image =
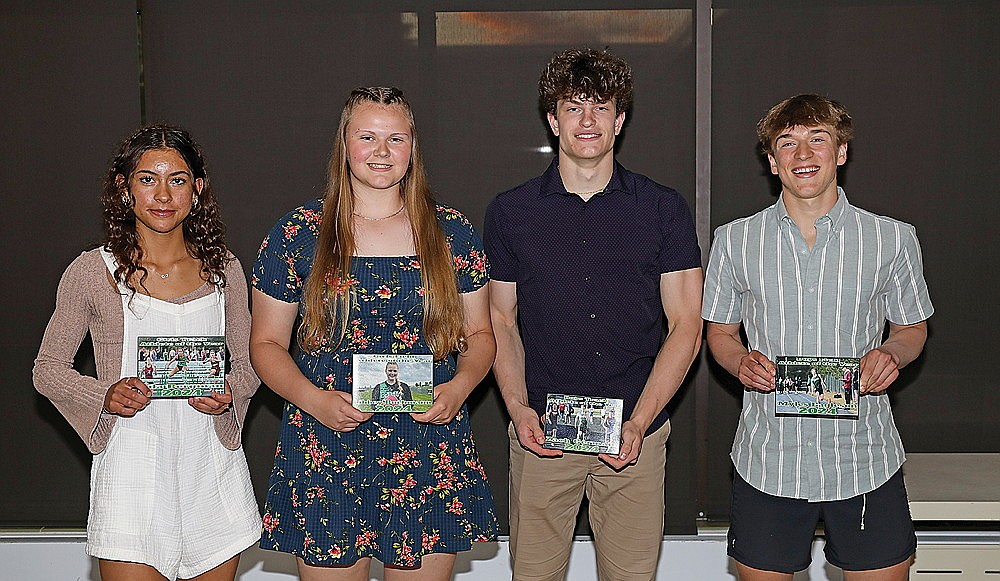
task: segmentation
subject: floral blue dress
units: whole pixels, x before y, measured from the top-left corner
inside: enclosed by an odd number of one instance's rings
[[[378,413],[351,432],[334,432],[297,407],[287,402],[266,498],[261,548],[295,554],[312,565],[350,564],[367,555],[390,565],[417,567],[425,554],[470,550],[472,542],[496,539],[497,527],[492,496],[474,444],[466,405],[448,425],[421,424],[405,413]],[[422,334],[422,293],[419,260],[411,257],[354,257],[351,276],[358,300],[348,326],[348,334],[338,349],[321,349],[316,355],[297,352],[297,365],[319,388],[351,392],[352,353],[430,354]],[[253,287],[284,302],[299,302],[311,267],[321,219],[322,202],[314,199],[280,219],[262,243],[251,277]],[[455,209],[438,206],[436,215],[453,254],[459,292],[470,292],[485,285],[489,277],[480,239],[467,219]],[[434,362],[434,384],[447,382],[457,370],[454,356]]]

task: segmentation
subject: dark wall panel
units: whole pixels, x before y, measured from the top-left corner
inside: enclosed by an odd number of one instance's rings
[[[397,85],[413,96],[420,93],[416,72],[419,60],[412,13],[345,13],[334,3],[302,3],[291,8],[283,4],[181,1],[148,3],[144,11],[148,120],[172,122],[188,128],[204,147],[228,227],[230,245],[248,267],[265,232],[281,215],[311,197],[321,196],[325,182],[327,161],[343,104],[352,88],[362,85]]]
[[[930,336],[923,356],[904,371],[891,391],[895,418],[907,450],[915,452],[1000,451],[1000,439],[995,430],[995,406],[982,404],[992,400],[996,345],[985,324],[1000,315],[996,299],[998,249],[985,238],[1000,208],[984,159],[1000,150],[1000,123],[992,101],[1000,82],[998,29],[1000,7],[994,2],[835,2],[819,4],[780,2],[727,2],[715,12],[713,35],[713,126],[712,227],[773,204],[779,187],[756,149],[755,121],[782,98],[801,93],[821,93],[843,102],[854,118],[855,132],[840,179],[852,204],[914,224],[923,247],[925,274],[937,312],[930,320]],[[718,430],[708,446],[712,459],[728,453],[740,408],[741,389],[724,371],[717,370],[709,417]],[[728,512],[729,463],[712,463],[710,515],[725,518]]]
[[[248,272],[267,229],[282,215],[312,197],[321,197],[325,185],[327,162],[344,102],[352,88],[364,85],[398,85],[412,98],[421,92],[417,81],[418,55],[414,13],[346,13],[334,3],[299,3],[292,9],[283,4],[210,3],[185,1],[148,3],[144,12],[148,117],[185,126],[202,143],[228,230],[228,241]],[[283,401],[264,385],[252,401],[244,435],[244,447],[260,504],[273,463]]]
[[[432,185],[442,201],[464,210],[478,226],[491,196],[543,171],[552,154],[541,149],[552,144],[536,105],[536,77],[551,53],[571,45],[607,46],[630,61],[636,72],[635,108],[621,139],[619,158],[627,166],[681,191],[694,208],[694,54],[690,9],[618,12],[595,10],[545,12],[517,3],[518,14],[490,1],[451,7],[484,12],[438,12],[413,2],[379,2],[359,7],[347,2],[304,1],[279,5],[143,1],[146,119],[184,125],[203,143],[233,249],[248,268],[264,232],[282,213],[323,190],[327,160],[344,98],[357,85],[392,84],[404,89],[413,103]],[[822,5],[734,0],[714,3],[712,224],[717,225],[773,203],[776,189],[755,149],[754,123],[772,103],[798,92],[822,92],[843,101],[855,116],[857,131],[841,180],[855,204],[914,223],[923,242],[926,274],[937,309],[926,354],[904,373],[893,397],[898,425],[911,451],[999,451],[991,410],[993,344],[985,323],[998,315],[995,300],[997,252],[987,236],[1000,207],[986,176],[999,145],[1000,126],[992,97],[997,91],[1000,8],[995,2],[829,2]],[[4,109],[2,155],[4,271],[2,359],[9,395],[0,434],[4,445],[4,475],[0,496],[0,524],[37,526],[80,525],[86,520],[89,453],[52,406],[31,389],[30,371],[64,266],[101,239],[98,196],[103,172],[115,144],[139,124],[140,115],[135,1],[61,3],[46,1],[6,2],[0,12],[3,37],[0,105]],[[725,518],[729,502],[729,452],[742,392],[725,373],[703,359],[691,375],[711,384],[706,410],[696,410],[690,384],[677,395],[668,460],[667,532],[693,532],[699,508],[712,518]],[[506,415],[490,378],[470,398],[475,431],[502,517],[506,524]],[[264,387],[252,405],[244,441],[259,496],[271,467],[281,401]],[[707,422],[706,491],[696,491],[696,421]],[[79,356],[81,369],[93,371],[86,345]],[[580,2],[577,7],[600,8],[597,2]]]
[[[572,44],[607,44],[583,28],[563,44],[523,42],[516,33],[487,39],[476,36],[491,30],[486,22],[506,19],[527,30],[561,18],[559,13],[483,14],[383,11],[377,13],[345,12],[332,5],[302,4],[291,10],[224,3],[207,6],[192,2],[149,3],[144,11],[148,116],[152,120],[166,120],[186,126],[203,142],[234,248],[247,267],[265,231],[276,218],[308,197],[321,194],[327,159],[343,102],[351,88],[361,85],[391,84],[403,88],[413,104],[431,182],[440,199],[463,210],[479,226],[487,203],[495,194],[543,171],[552,155],[532,150],[549,144],[546,127],[537,109],[537,76],[553,52]],[[669,45],[620,45],[613,48],[631,61],[637,72],[636,113],[623,139],[622,158],[630,166],[685,191],[693,202],[693,50],[690,40],[690,11],[678,11],[680,24]],[[506,417],[492,380],[487,380],[471,400],[474,425],[505,529],[507,449],[504,438]],[[258,494],[261,498],[273,457],[281,401],[265,388],[253,403],[245,443]],[[678,495],[674,529],[694,532],[693,490]],[[472,32],[471,40],[452,42],[458,28]],[[592,22],[606,13],[577,14],[576,21]],[[685,490],[683,473],[673,489]],[[679,427],[674,435],[682,442],[685,430]],[[628,39],[628,29],[611,31]]]
[[[81,251],[96,246],[101,236],[99,196],[103,173],[114,146],[138,124],[137,55],[134,1],[119,1],[66,3],[53,1],[5,2],[0,10],[0,106],[2,121],[0,193],[4,202],[0,228],[3,244],[3,292],[0,296],[0,345],[5,388],[4,421],[0,422],[4,477],[0,482],[0,514],[5,524],[57,525],[83,523],[87,514],[90,456],[79,439],[49,402],[32,389],[31,370],[44,328],[53,309],[57,283],[63,270]]]

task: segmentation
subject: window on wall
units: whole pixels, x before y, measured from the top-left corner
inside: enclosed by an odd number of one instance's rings
[[[559,49],[579,43],[584,37],[596,46],[656,44],[661,45],[675,43],[690,45],[691,15],[690,10],[566,10],[561,11],[487,12],[440,12],[436,14],[437,33],[436,46],[551,46]]]

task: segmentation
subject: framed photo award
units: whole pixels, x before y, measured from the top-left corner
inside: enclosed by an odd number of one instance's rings
[[[779,416],[813,416],[856,420],[859,415],[858,390],[860,358],[845,357],[777,356],[776,361],[776,388],[774,392],[775,414]]]
[[[619,399],[560,394],[548,394],[546,401],[546,410],[542,417],[542,425],[545,435],[544,448],[576,452],[618,454],[620,450],[623,400]]]
[[[433,402],[433,355],[364,354],[353,354],[352,393],[354,407],[365,412],[421,412],[429,410]]]
[[[154,398],[182,398],[208,396],[213,393],[225,393],[224,369],[226,356],[225,336],[139,336],[138,340],[137,359],[137,376],[152,390]]]

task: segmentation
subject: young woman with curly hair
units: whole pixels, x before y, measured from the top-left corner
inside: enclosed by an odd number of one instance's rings
[[[55,310],[46,330],[34,369],[35,388],[52,401],[84,441],[93,455],[87,552],[98,559],[103,580],[172,579],[233,580],[241,551],[259,538],[260,521],[239,436],[249,401],[260,383],[249,364],[249,316],[243,268],[224,243],[224,229],[200,149],[185,130],[161,125],[142,128],[122,143],[107,174],[102,199],[106,236],[103,246],[84,253],[69,265],[59,284]],[[224,336],[230,359],[225,375],[225,393],[185,399],[152,399],[152,391],[138,376],[138,337]],[[84,376],[73,369],[74,357],[86,333],[92,336],[98,377]]]

